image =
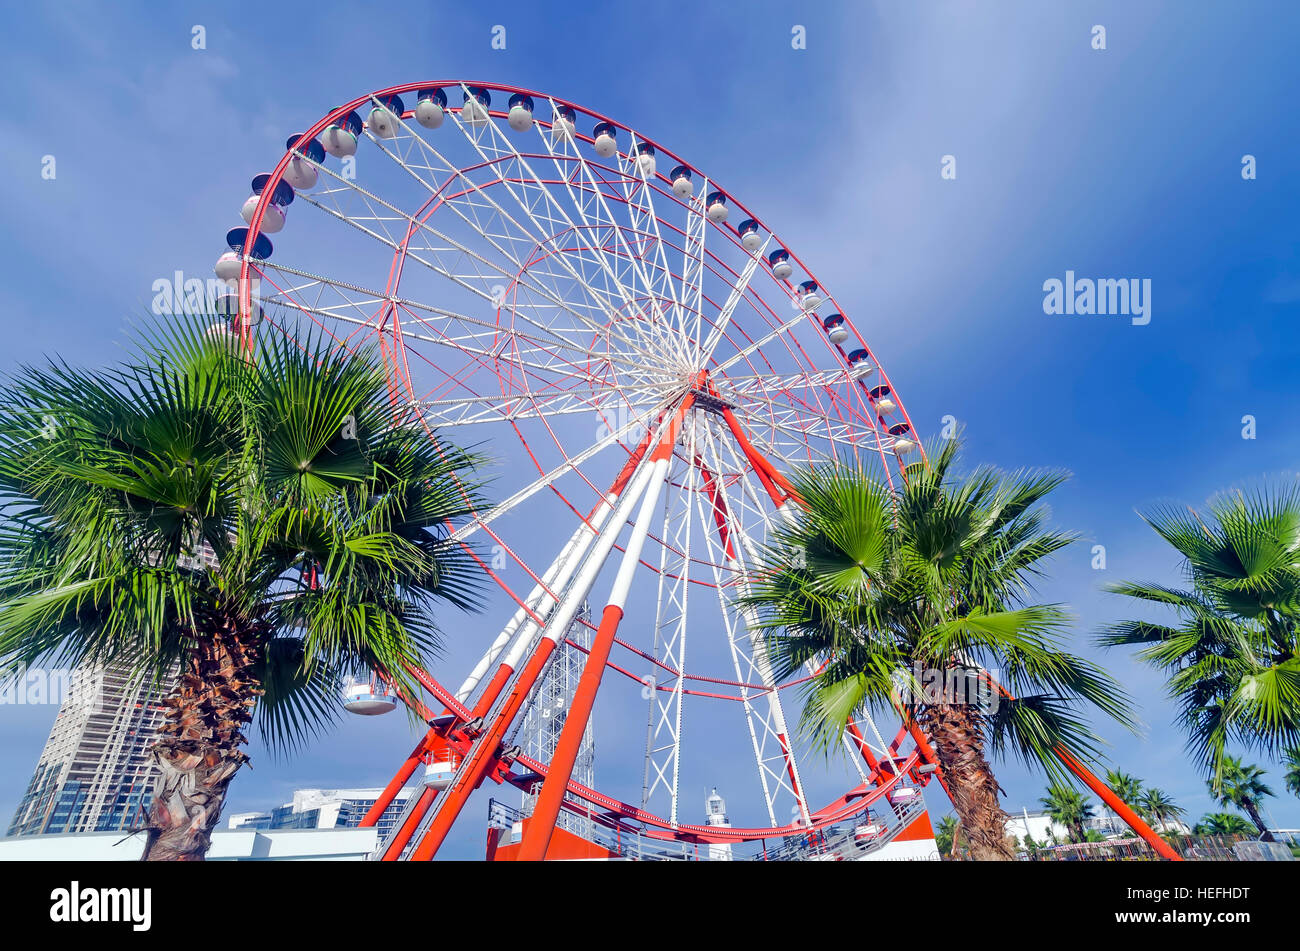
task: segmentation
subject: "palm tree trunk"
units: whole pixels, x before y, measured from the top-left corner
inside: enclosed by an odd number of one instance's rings
[[[1011,861],[1015,859],[1014,850],[1008,845],[1005,827],[1007,815],[1001,808],[998,799],[1000,788],[985,757],[982,725],[974,708],[963,705],[940,705],[927,706],[918,711],[917,718],[933,745],[968,844],[971,858],[975,860]]]
[[[213,626],[212,634],[200,635],[186,658],[177,688],[163,702],[166,711],[160,739],[150,751],[161,770],[147,824],[147,838],[142,861],[203,861],[210,846],[211,834],[220,819],[228,785],[248,757],[240,748],[246,741],[242,728],[251,720],[251,710],[262,692],[256,674],[264,632],[240,629],[231,619],[221,618]]]
[[[1253,823],[1262,834],[1260,839],[1263,841],[1272,842],[1276,841],[1273,836],[1263,821],[1254,802],[1248,800],[1243,803],[1243,807],[1250,817]]]

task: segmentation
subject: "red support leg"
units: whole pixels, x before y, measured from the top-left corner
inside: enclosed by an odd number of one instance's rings
[[[694,403],[689,394],[678,407],[651,459],[653,470],[639,514],[581,675],[544,782],[516,857],[516,861],[540,861],[545,858],[609,657],[617,630],[623,616],[626,598],[648,529],[648,521],[663,485],[670,459],[687,412]]]
[[[1056,747],[1055,754],[1071,772],[1080,779],[1163,858],[1173,861],[1183,861],[1182,857],[1140,817],[1107,786],[1081,763],[1075,756],[1063,747]]]
[[[430,860],[435,855],[470,796],[497,763],[499,748],[506,731],[517,715],[555,647],[555,641],[542,637],[521,672],[503,707],[486,733],[475,740],[460,771],[460,778],[445,792],[446,798],[412,855],[412,860]],[[508,664],[502,663],[482,694],[473,711],[475,716],[486,716],[514,672]],[[647,450],[652,435],[648,432],[622,468],[609,491],[616,498],[621,497]]]
[[[412,860],[423,861],[432,860],[470,796],[498,761],[498,751],[506,731],[522,706],[555,647],[555,642],[544,637],[537,646],[508,697],[503,708],[487,732],[475,741],[457,779],[445,794],[447,798],[412,855]]]
[[[953,797],[945,775],[936,753],[930,744],[925,734],[915,722],[910,722],[907,728],[923,758],[929,763],[933,764],[935,768],[935,775],[951,802]]]
[[[609,603],[604,611],[581,677],[568,711],[550,766],[516,857],[517,861],[539,861],[544,859],[582,741],[619,624],[623,616],[623,608]]]
[[[381,857],[381,861],[395,861],[400,858],[406,846],[437,794],[437,790],[431,787],[425,787],[422,791],[415,807]]]
[[[873,771],[878,768],[878,761],[870,749],[858,726],[850,720],[847,728],[850,735],[854,739],[854,744],[867,764],[869,769]]]
[[[364,827],[374,826],[420,763],[422,755],[427,749],[432,735],[432,731],[418,742],[410,755],[358,825]]]

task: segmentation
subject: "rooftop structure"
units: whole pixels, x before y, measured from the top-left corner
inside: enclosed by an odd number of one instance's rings
[[[254,830],[277,831],[296,829],[332,829],[355,828],[378,798],[381,792],[380,788],[359,788],[355,789],[295,789],[292,801],[267,812],[234,813],[228,817],[227,824],[230,830]],[[380,839],[387,835],[406,806],[412,790],[403,788],[381,816],[376,826]]]

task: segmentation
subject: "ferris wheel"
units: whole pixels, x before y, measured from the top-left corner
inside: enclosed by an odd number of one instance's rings
[[[232,333],[297,332],[309,325],[347,347],[379,346],[393,398],[432,431],[491,454],[493,506],[448,529],[453,540],[471,547],[498,589],[499,624],[462,671],[412,671],[427,695],[404,698],[430,726],[367,818],[371,823],[422,766],[424,783],[375,857],[432,859],[476,788],[503,781],[535,795],[517,847],[520,858],[547,856],[559,812],[582,814],[611,853],[629,843],[670,852],[795,849],[842,829],[860,852],[899,834],[924,813],[923,788],[938,769],[923,736],[864,716],[847,726],[842,756],[830,760],[797,741],[798,690],[816,671],[777,682],[752,615],[738,606],[765,543],[798,501],[784,472],[833,460],[878,464],[892,481],[918,440],[903,404],[845,305],[706,165],[693,164],[634,128],[560,98],[498,84],[438,81],[393,86],[340,105],[289,142],[273,170],[257,176],[215,272],[238,290],[223,305]],[[531,756],[514,742],[526,704],[560,651],[579,651],[581,671],[549,761]],[[574,777],[573,764],[596,707],[600,713],[595,789]],[[703,814],[704,791],[724,786],[732,807],[727,822]],[[384,684],[357,689],[372,711],[384,705]]]

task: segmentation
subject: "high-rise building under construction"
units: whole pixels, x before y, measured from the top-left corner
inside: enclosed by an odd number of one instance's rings
[[[143,826],[158,771],[148,752],[162,718],[161,691],[150,681],[132,677],[129,671],[115,665],[79,671],[78,683],[94,687],[72,691],[64,698],[31,780],[8,829],[10,835],[119,831]]]

